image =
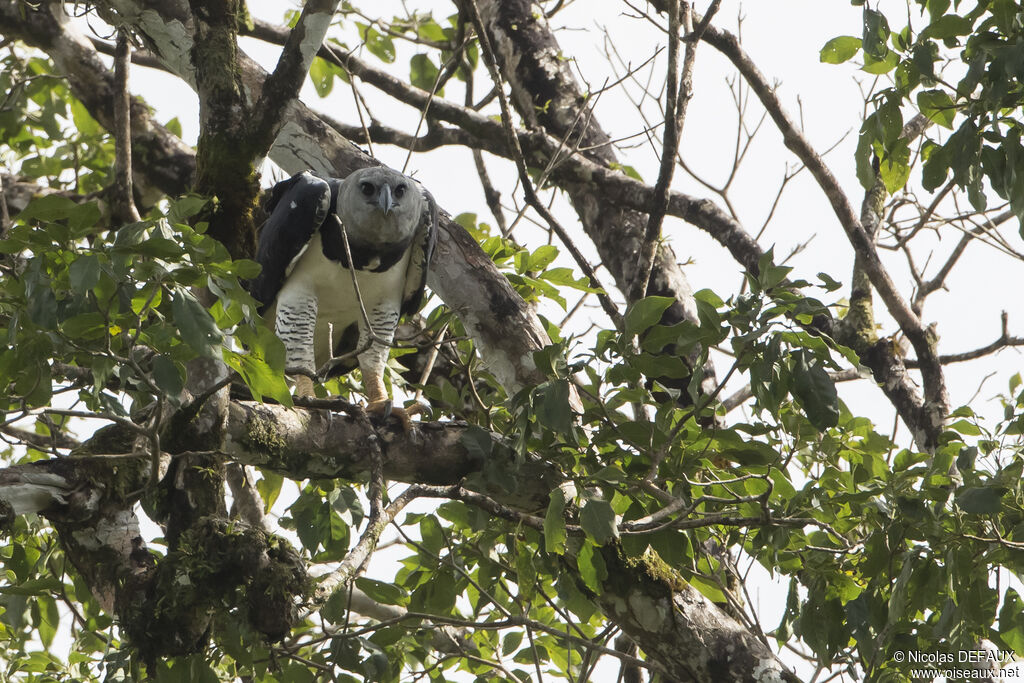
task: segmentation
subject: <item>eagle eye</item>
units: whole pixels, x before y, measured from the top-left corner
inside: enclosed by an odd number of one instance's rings
[[[360,185],[360,188],[363,195],[368,197],[373,195],[375,191],[375,188],[372,183],[363,181]]]
[[[403,182],[402,184],[398,184],[395,188],[393,192],[393,196],[398,199],[402,198],[406,190],[406,186]]]

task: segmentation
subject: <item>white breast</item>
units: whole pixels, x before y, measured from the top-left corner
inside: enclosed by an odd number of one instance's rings
[[[314,349],[315,361],[318,369],[332,357],[331,351],[344,330],[352,324],[357,324],[362,330],[364,323],[352,279],[352,271],[326,258],[323,253],[320,235],[316,234],[310,241],[307,248],[292,262],[290,272],[269,315],[276,316],[276,305],[289,298],[312,295],[317,299],[318,311]],[[368,315],[373,319],[375,310],[399,312],[409,257],[408,251],[393,267],[383,272],[355,271],[362,301]]]

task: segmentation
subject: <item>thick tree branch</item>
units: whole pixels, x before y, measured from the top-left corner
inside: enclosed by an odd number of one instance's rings
[[[292,101],[296,98],[315,57],[323,42],[340,0],[306,0],[298,21],[291,31],[285,44],[274,72],[267,77],[258,101],[254,108],[256,117],[252,124],[252,142],[257,149],[269,149],[281,126],[283,117]]]
[[[586,184],[588,194],[637,212],[638,227],[655,196],[653,188],[604,163],[599,163],[580,153],[566,154],[561,140],[543,132],[518,130],[516,136],[529,164],[539,168],[547,167],[556,158],[550,177],[557,183],[567,187]],[[681,218],[705,231],[723,246],[743,268],[756,275],[763,252],[751,235],[735,220],[711,201],[672,190],[666,214]],[[473,137],[473,145],[500,157],[514,159],[514,153],[507,143],[501,123],[472,109],[436,97],[431,103],[428,118],[453,124]],[[339,66],[396,99],[418,109],[425,107],[430,99],[429,94],[349,54],[339,55],[325,50],[320,53],[321,57]],[[625,223],[617,223],[615,228],[603,233],[602,239],[608,242],[605,246],[616,263],[623,261],[627,254],[635,254],[639,231],[624,242],[610,243]],[[257,20],[252,36],[277,44],[286,39],[287,31]],[[584,213],[584,217],[608,219],[618,213],[596,209]],[[675,286],[682,287],[683,282],[667,272],[665,276]],[[672,255],[672,272],[678,272],[676,257]],[[608,145],[595,145],[590,153]]]
[[[201,217],[209,222],[208,234],[222,242],[233,258],[252,258],[256,250],[255,208],[259,185],[255,164],[266,152],[260,140],[251,139],[252,104],[241,78],[240,57],[237,42],[237,30],[244,4],[243,0],[189,0],[193,18],[191,29],[191,61],[195,66],[195,87],[200,103],[200,135],[197,146],[197,167],[195,189],[201,194],[216,198],[216,203],[209,205]]]
[[[46,451],[54,448],[61,449],[72,449],[81,445],[77,439],[62,431],[57,431],[52,434],[42,434],[10,425],[4,425],[0,427],[0,432],[26,445],[36,449]]]
[[[381,535],[388,526],[406,506],[421,495],[419,484],[408,488],[393,501],[376,517],[368,520],[367,527],[358,541],[335,571],[320,579],[313,600],[322,605],[340,588],[350,583],[365,564],[376,547]]]
[[[995,341],[982,347],[963,352],[952,354],[945,354],[940,356],[940,362],[946,364],[970,361],[995,353],[1005,348],[1024,346],[1024,337],[1010,335],[1008,327],[1008,313],[1004,310],[1001,315],[1001,334]],[[919,364],[916,359],[905,359],[905,365],[909,368],[917,368]]]
[[[643,247],[647,215],[655,204],[649,200],[641,206],[629,206],[599,190],[593,176],[561,174],[558,168],[563,159],[582,157],[597,167],[612,170],[618,166],[610,138],[593,115],[592,104],[577,82],[545,17],[535,11],[529,0],[478,0],[484,25],[504,78],[510,86],[512,104],[529,128],[545,131],[557,142],[540,164],[527,145],[521,145],[528,155],[527,162],[538,168],[551,168],[553,181],[566,192],[586,232],[596,247],[602,263],[613,276],[620,291],[631,301],[636,289],[638,257]],[[682,321],[697,322],[697,311],[691,288],[672,249],[666,244],[660,244],[651,263],[651,275],[647,294],[671,297],[675,303],[664,313],[662,323],[673,324]],[[704,376],[699,388],[706,395],[715,388],[714,366],[708,360],[702,369]],[[688,402],[690,398],[685,389],[690,381],[661,377],[657,381],[680,390],[681,401]],[[693,365],[699,362],[701,349],[695,347],[688,358]]]

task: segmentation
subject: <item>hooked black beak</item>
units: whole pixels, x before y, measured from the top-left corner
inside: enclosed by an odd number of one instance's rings
[[[381,187],[378,196],[378,206],[386,216],[390,213],[395,205],[393,199],[392,192],[389,184],[385,183]]]

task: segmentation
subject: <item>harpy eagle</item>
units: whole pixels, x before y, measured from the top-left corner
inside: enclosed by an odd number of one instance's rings
[[[266,320],[274,320],[275,331],[286,347],[286,372],[295,375],[296,394],[312,395],[312,378],[335,357],[359,349],[358,360],[370,411],[387,414],[391,409],[382,377],[400,316],[416,312],[422,300],[428,267],[436,243],[438,211],[432,195],[411,178],[384,166],[359,169],[343,179],[324,179],[304,171],[274,186],[268,208],[270,215],[260,234],[256,259],[263,268],[249,288]],[[325,374],[343,374],[355,365],[338,365]],[[399,415],[408,426],[407,414],[399,411]]]

